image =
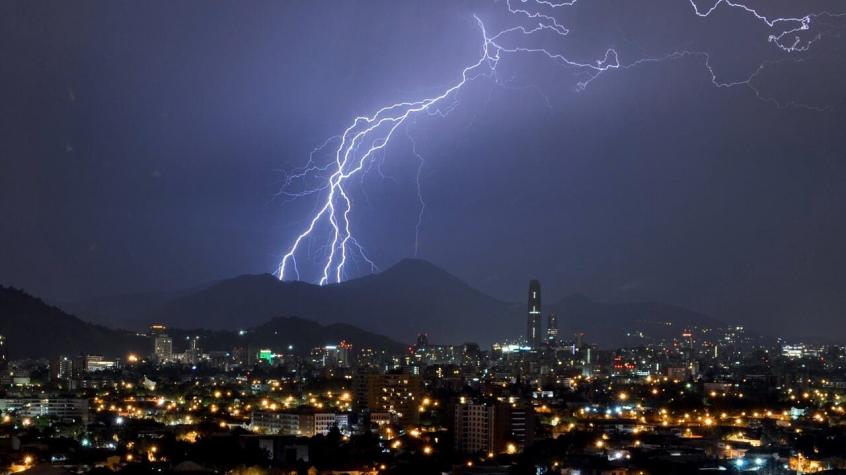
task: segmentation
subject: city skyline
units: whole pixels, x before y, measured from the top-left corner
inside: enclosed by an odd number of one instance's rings
[[[509,301],[479,292],[473,285],[459,280],[448,272],[420,259],[406,259],[384,271],[384,279],[375,280],[370,276],[340,284],[340,294],[330,288],[324,293],[317,284],[280,282],[271,284],[272,275],[246,275],[172,291],[119,295],[78,302],[59,302],[43,299],[79,319],[118,329],[146,328],[150,322],[161,321],[180,328],[200,328],[234,331],[262,324],[276,317],[296,317],[326,325],[349,323],[403,342],[411,342],[418,333],[433,331],[437,339],[450,343],[467,339],[487,343],[518,337],[529,343],[532,331],[539,340],[528,346],[540,346],[546,339],[559,335],[558,317],[564,315],[564,336],[572,336],[573,332],[597,336],[602,345],[609,347],[621,344],[621,336],[627,332],[666,333],[649,325],[669,323],[682,326],[728,327],[740,325],[766,338],[787,338],[794,342],[841,343],[844,338],[810,328],[793,329],[788,333],[770,326],[720,318],[689,308],[664,302],[637,301],[601,301],[579,293],[562,293],[547,300],[545,306],[532,299],[533,288],[539,298],[540,280],[530,279],[527,299]],[[394,301],[390,310],[404,313],[404,308],[417,308],[408,314],[401,325],[389,324],[382,318],[390,318],[390,311],[373,311],[380,307],[378,294],[392,282],[410,290],[419,285],[441,290]],[[270,302],[243,314],[241,319],[233,319],[227,316],[243,305],[245,297]],[[319,304],[319,300],[327,298],[331,302],[354,296],[357,304],[342,311],[332,310],[338,303]],[[453,299],[431,307],[426,300],[446,290]],[[300,294],[303,285],[315,288],[309,298],[299,302],[291,301],[292,297]],[[216,300],[219,304],[209,306],[204,301]],[[473,310],[461,312],[456,304]],[[551,337],[549,330],[551,324],[556,329]],[[604,321],[604,325],[596,326],[597,321]],[[361,318],[370,315],[380,318]],[[451,329],[441,326],[451,324]]]
[[[220,332],[187,332],[157,323],[134,335],[141,347],[124,346],[110,356],[90,352],[95,346],[84,346],[78,355],[51,346],[50,357],[0,359],[0,434],[18,437],[21,446],[0,447],[0,464],[8,463],[10,473],[49,469],[88,472],[92,462],[118,472],[185,470],[208,473],[249,467],[251,473],[327,474],[340,471],[369,475],[385,473],[435,473],[512,475],[522,473],[562,474],[596,470],[624,470],[666,474],[711,470],[739,473],[751,471],[781,475],[822,472],[846,465],[842,444],[846,385],[846,345],[798,344],[760,338],[740,326],[680,327],[668,337],[650,338],[632,345],[603,350],[583,334],[558,336],[556,316],[549,314],[545,339],[533,346],[505,341],[486,348],[473,342],[443,345],[421,332],[413,345],[390,349],[373,347],[352,336],[353,326],[344,326],[333,344],[284,344],[295,333],[252,329],[235,332],[229,341],[220,340]],[[541,283],[533,279],[529,284],[530,312],[540,308]],[[0,288],[0,310],[15,319],[25,319],[9,305],[8,289]],[[5,350],[6,337],[0,334],[0,351]]]

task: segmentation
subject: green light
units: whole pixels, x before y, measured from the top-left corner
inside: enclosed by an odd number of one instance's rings
[[[273,352],[269,349],[263,349],[259,351],[258,358],[261,360],[265,360],[268,364],[272,364],[274,357],[274,356]]]

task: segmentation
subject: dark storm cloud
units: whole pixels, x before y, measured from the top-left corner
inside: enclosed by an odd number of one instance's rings
[[[0,248],[0,281],[60,300],[138,289],[181,287],[240,273],[271,271],[315,201],[284,203],[275,196],[284,171],[304,163],[313,148],[345,128],[350,118],[398,100],[421,97],[455,81],[462,67],[476,58],[481,43],[472,13],[494,26],[503,23],[503,2],[426,2],[5,2],[0,5]],[[574,92],[573,72],[540,58],[523,56],[503,61],[500,73],[508,88],[481,79],[461,93],[458,106],[448,118],[420,117],[409,128],[427,162],[424,171],[427,207],[420,254],[498,297],[520,300],[528,277],[541,277],[549,299],[577,290],[604,299],[656,299],[687,305],[723,319],[757,324],[774,321],[782,332],[800,318],[806,333],[844,331],[846,250],[844,137],[843,38],[833,34],[820,41],[804,63],[782,63],[764,71],[758,84],[766,96],[836,106],[829,112],[774,107],[745,88],[715,89],[700,57],[690,57],[605,75],[583,92]],[[588,2],[562,15],[572,33],[565,43],[548,43],[584,60],[600,57],[609,46],[619,49],[623,61],[685,49],[710,52],[717,71],[728,80],[746,77],[761,61],[781,57],[766,39],[769,29],[730,9],[703,20],[694,17],[686,1],[636,2]],[[382,171],[365,177],[354,220],[359,237],[379,264],[388,265],[412,253],[417,209],[413,185],[416,162],[402,133],[385,154]],[[758,2],[776,15],[837,8],[839,2]]]

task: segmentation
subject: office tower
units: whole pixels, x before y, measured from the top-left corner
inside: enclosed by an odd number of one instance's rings
[[[173,346],[171,337],[167,335],[156,335],[154,342],[154,358],[158,363],[163,363],[171,361],[173,353]]]
[[[167,328],[163,325],[155,324],[150,326],[151,333],[154,338],[154,349],[153,356],[155,361],[159,363],[165,363],[172,360],[173,352],[173,345],[172,338],[166,334]]]
[[[348,341],[342,340],[338,346],[338,359],[337,363],[339,367],[346,368],[351,367],[352,361],[352,346]]]
[[[530,280],[528,296],[528,312],[527,333],[526,337],[528,346],[532,348],[539,348],[542,342],[541,331],[541,295],[540,282],[537,280]]]
[[[557,316],[554,314],[549,314],[548,318],[547,333],[547,340],[548,344],[553,345],[557,344],[558,327]]]

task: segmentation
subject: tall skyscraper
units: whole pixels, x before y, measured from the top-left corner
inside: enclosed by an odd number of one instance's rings
[[[6,340],[4,336],[0,334],[0,370],[5,370],[8,364],[7,350],[6,345]]]
[[[542,342],[541,329],[541,322],[542,318],[541,311],[541,293],[540,282],[537,280],[531,280],[529,285],[528,302],[527,342],[530,347],[539,348]]]
[[[553,345],[557,343],[558,327],[557,317],[554,313],[550,313],[548,317],[547,334],[547,344]]]

